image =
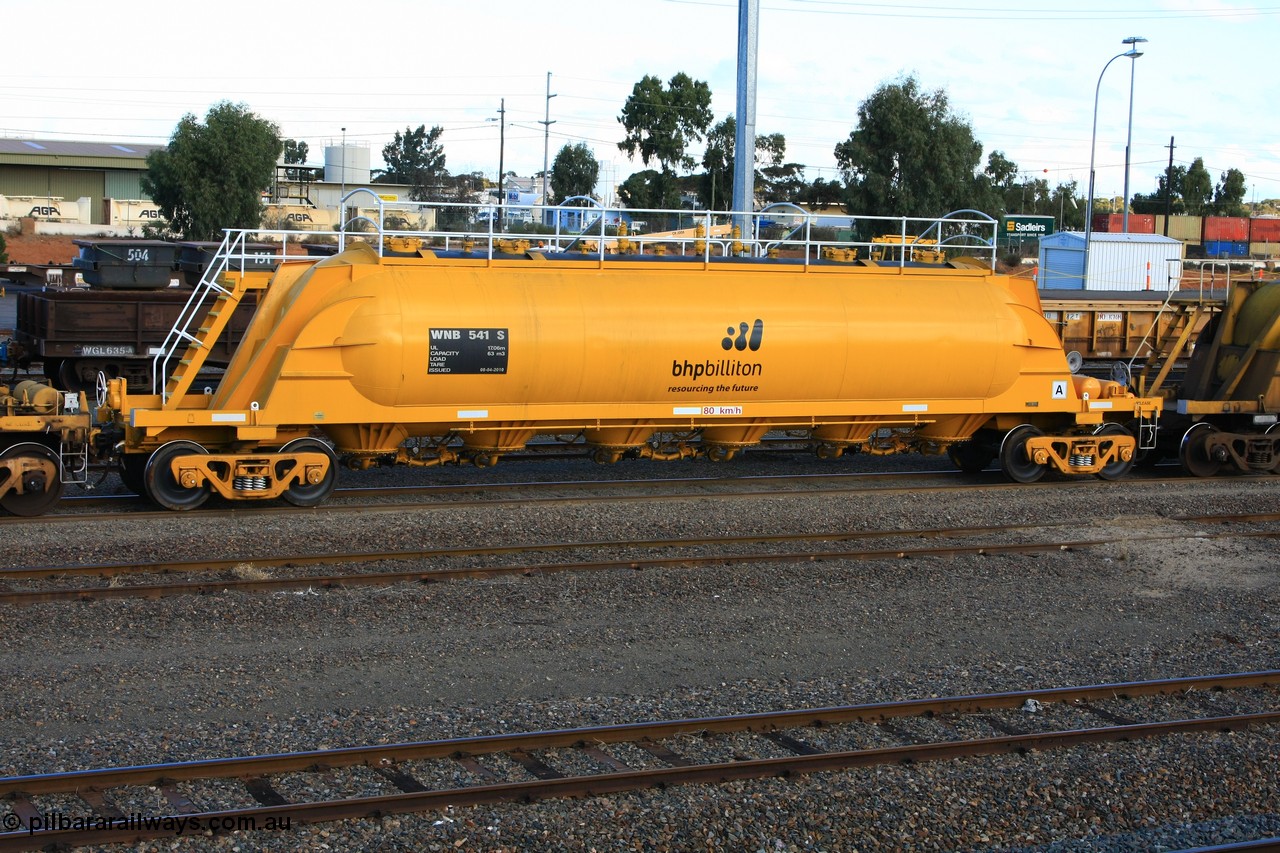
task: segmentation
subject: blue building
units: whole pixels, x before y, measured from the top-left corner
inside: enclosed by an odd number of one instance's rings
[[[1184,246],[1181,241],[1160,235],[1140,233],[1091,233],[1087,271],[1085,267],[1085,238],[1083,232],[1060,232],[1040,239],[1038,287],[1043,290],[1133,291],[1153,290],[1166,291],[1178,288],[1181,277]]]

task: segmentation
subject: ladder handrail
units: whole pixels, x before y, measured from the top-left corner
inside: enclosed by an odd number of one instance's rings
[[[214,291],[227,292],[217,281],[228,268],[232,247],[238,243],[242,248],[248,232],[240,231],[227,231],[213,257],[195,286],[163,342],[153,354],[152,393],[160,395],[166,403],[168,396],[166,389],[171,361],[185,342],[188,348],[196,342],[188,330],[206,315],[209,308],[203,304],[205,300]]]

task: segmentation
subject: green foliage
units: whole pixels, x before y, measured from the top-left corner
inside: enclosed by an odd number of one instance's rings
[[[1132,210],[1137,213],[1164,214],[1168,208],[1173,215],[1200,215],[1247,216],[1251,213],[1244,201],[1247,191],[1246,177],[1240,170],[1232,168],[1221,174],[1220,179],[1215,186],[1202,158],[1195,158],[1190,167],[1174,166],[1158,179],[1156,192],[1149,194],[1135,194],[1131,201]]]
[[[844,204],[846,197],[846,187],[838,180],[827,181],[822,178],[817,178],[810,184],[806,185],[801,193],[798,202],[821,206],[840,204]]]
[[[706,145],[701,163],[705,171],[699,176],[698,195],[702,206],[710,210],[727,209],[731,206],[736,124],[735,118],[731,115],[712,127],[706,136]]]
[[[181,119],[166,148],[154,150],[147,158],[148,172],[142,176],[142,188],[157,205],[173,231],[190,240],[216,240],[226,228],[259,228],[263,208],[261,195],[271,187],[282,148],[277,126],[251,113],[246,105],[223,101],[211,107],[203,124],[190,112]]]
[[[1019,169],[1016,162],[1009,160],[1001,151],[992,151],[988,156],[987,165],[984,169],[984,173],[989,177],[994,187],[1001,189],[1007,189],[1013,186],[1016,181]]]
[[[446,157],[440,139],[444,129],[436,125],[428,132],[423,124],[416,129],[407,128],[403,134],[396,130],[392,141],[383,148],[382,155],[387,168],[379,171],[373,181],[377,183],[407,184],[411,187],[410,194],[415,201],[447,200],[451,194],[447,182]]]
[[[285,164],[305,164],[309,153],[309,146],[305,141],[299,142],[292,139],[283,140],[283,160]]]
[[[1046,212],[1059,218],[1057,225],[1057,230],[1084,230],[1085,205],[1077,201],[1078,186],[1075,180],[1064,183],[1060,183],[1054,190],[1050,200],[1050,209]]]
[[[1245,216],[1250,215],[1248,209],[1244,203],[1247,187],[1244,174],[1234,167],[1223,173],[1214,191],[1214,207],[1219,215],[1228,216]]]
[[[947,94],[941,89],[925,93],[914,77],[881,86],[858,107],[859,123],[848,139],[835,147],[835,157],[849,187],[849,212],[872,215],[933,216],[972,205],[979,189],[974,176],[983,150],[968,124],[950,112]]]
[[[1058,192],[1051,193],[1048,181],[1042,178],[1023,177],[1016,162],[1009,160],[1001,151],[993,151],[988,156],[987,165],[975,181],[975,191],[969,203],[965,207],[981,210],[995,217],[1011,213],[1058,216],[1060,209]]]
[[[7,253],[7,246],[4,234],[0,231],[0,263],[7,263],[9,259]]]
[[[565,145],[556,156],[551,168],[549,178],[551,194],[557,203],[574,196],[593,196],[599,173],[599,164],[591,150],[584,142],[573,145]]]
[[[678,209],[680,205],[679,181],[669,173],[650,169],[637,172],[626,179],[618,188],[619,198],[626,207],[634,209]]]
[[[285,139],[283,143],[283,161],[286,165],[293,164],[305,164],[309,153],[309,146],[305,141],[299,142],[292,139]],[[299,169],[285,169],[285,175],[288,180],[302,180],[303,171]]]
[[[1196,158],[1188,169],[1183,179],[1181,188],[1186,214],[1198,216],[1212,213],[1213,182],[1211,176],[1205,167],[1202,158]]]
[[[695,80],[682,72],[673,76],[665,88],[660,78],[647,75],[635,85],[618,119],[627,132],[624,141],[618,144],[619,149],[631,156],[639,155],[646,167],[655,160],[665,172],[674,172],[678,167],[687,171],[693,167],[695,161],[685,153],[691,143],[702,139],[712,121],[710,88],[705,82]]]
[[[1157,180],[1157,191],[1147,195],[1135,193],[1130,202],[1132,211],[1136,213],[1149,214],[1163,214],[1167,211],[1174,215],[1186,214],[1186,206],[1181,192],[1188,168],[1176,164]]]
[[[697,191],[701,204],[708,209],[728,210],[732,203],[736,139],[736,118],[731,115],[713,127],[707,134],[707,142],[702,161],[705,170],[699,177]],[[755,149],[754,194],[756,199],[767,203],[783,201],[797,201],[807,187],[803,180],[803,167],[800,163],[785,163],[786,140],[782,133],[757,136]]]

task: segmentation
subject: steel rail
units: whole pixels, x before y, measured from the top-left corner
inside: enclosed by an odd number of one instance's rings
[[[728,491],[709,493],[681,492],[505,498],[471,500],[362,504],[328,502],[316,507],[299,507],[277,502],[230,508],[199,508],[190,515],[201,520],[243,518],[245,514],[350,513],[386,513],[436,511],[463,508],[540,503],[571,504],[707,498],[776,498],[780,496],[819,496],[861,494],[887,494],[987,490],[1026,490],[1111,487],[1114,482],[1095,478],[1019,484],[1001,480],[879,486],[781,489],[777,487],[748,491]],[[577,490],[686,483],[694,486],[748,484],[768,478],[754,477],[744,478],[671,479],[655,481],[637,479],[584,481],[462,484],[435,486],[406,486],[360,489],[337,493],[340,497],[363,492],[381,496],[459,493],[490,493],[516,488],[537,490],[561,488]],[[34,524],[46,525],[108,521],[136,521],[174,518],[173,511],[145,509],[113,512],[55,512],[35,518],[0,516],[0,526]],[[944,476],[952,480],[966,476],[956,471],[934,472],[873,472],[838,475],[803,475],[809,482],[856,477],[850,482],[865,483],[867,477],[902,479],[925,476],[931,479]],[[1128,478],[1127,484],[1165,484],[1171,477]],[[795,476],[775,475],[778,482],[801,479]],[[142,501],[138,496],[126,495],[112,500]],[[62,505],[74,504],[76,499],[63,499]],[[1180,480],[1199,481],[1189,477],[1176,477]],[[80,498],[88,502],[99,498]]]
[[[77,794],[100,811],[109,809],[99,793],[116,787],[156,786],[168,793],[178,781],[241,778],[265,806],[200,813],[185,799],[181,817],[198,817],[206,827],[230,819],[286,817],[301,822],[317,822],[466,805],[590,796],[678,784],[713,784],[732,780],[777,777],[870,766],[1032,751],[1204,731],[1232,731],[1280,722],[1280,711],[1274,711],[1006,735],[997,737],[825,752],[793,738],[774,739],[796,755],[695,764],[668,750],[652,751],[670,766],[637,770],[613,759],[606,762],[613,772],[565,777],[550,768],[536,781],[494,782],[463,788],[429,791],[408,774],[391,769],[402,762],[506,754],[538,767],[541,763],[529,752],[557,748],[596,749],[601,745],[623,743],[649,744],[689,733],[775,733],[781,730],[1016,708],[1031,700],[1041,703],[1084,703],[1106,699],[1185,694],[1199,691],[1280,686],[1280,671],[1269,671],[844,706],[781,712],[468,738],[50,774],[0,779],[0,792],[29,823],[36,812],[28,797],[46,794]],[[304,803],[284,802],[265,779],[268,775],[356,766],[378,769],[404,793]],[[126,827],[94,831],[81,828],[32,832],[26,829],[0,834],[0,852],[52,845],[134,841],[174,834],[173,830],[148,832]]]
[[[275,567],[287,565],[317,565],[357,561],[367,562],[394,559],[434,559],[450,557],[492,556],[516,553],[549,553],[583,549],[681,547],[727,544],[752,544],[776,542],[833,541],[874,538],[932,538],[1069,526],[1085,522],[1074,521],[897,530],[834,531],[799,534],[771,534],[713,537],[685,537],[639,540],[595,540],[575,542],[496,546],[333,553],[273,557],[251,556],[239,558],[160,561],[96,563],[73,566],[19,566],[0,569],[0,580],[34,579],[67,576],[92,576],[111,577],[115,575],[223,571],[249,563],[258,567]],[[1240,520],[1259,521],[1280,520],[1280,513],[1189,517],[1174,519],[1180,521]]]
[[[1171,850],[1170,853],[1237,853],[1241,851],[1268,851],[1268,853],[1277,853],[1280,849],[1280,836],[1250,841],[1229,843],[1176,850]]]
[[[929,557],[978,556],[1056,552],[1082,550],[1123,541],[1130,543],[1209,539],[1280,538],[1280,530],[1132,536],[1126,534],[1111,538],[1025,543],[992,543],[962,546],[952,545],[926,548],[747,553],[728,553],[554,563],[527,563],[515,565],[403,570],[382,572],[349,572],[333,575],[306,575],[270,578],[243,578],[40,590],[0,591],[0,603],[24,605],[65,601],[164,597],[185,594],[209,594],[233,589],[245,591],[277,591],[322,588],[326,589],[383,586],[409,581],[424,583],[518,575],[530,576],[549,573],[693,567],[728,563],[741,564],[821,562],[831,560],[896,560]],[[438,548],[419,551],[367,552],[231,561],[230,566],[351,563],[429,559],[442,555]],[[721,540],[654,540],[654,546],[730,543],[755,539],[766,541],[775,537],[732,537]],[[778,540],[844,540],[867,537],[857,534],[806,534],[790,537],[779,535]],[[475,549],[480,553],[515,553],[537,549],[512,546],[491,549]],[[606,543],[581,547],[632,547],[631,543]],[[893,538],[894,533],[880,532],[866,534],[876,538]],[[39,576],[45,578],[59,574],[56,570]],[[898,535],[911,537],[925,534],[909,532]]]
[[[547,553],[591,549],[619,549],[825,541],[832,542],[881,538],[939,538],[1082,526],[1097,520],[1070,520],[1002,525],[981,525],[885,530],[834,531],[796,534],[768,534],[714,537],[686,537],[640,540],[594,540],[575,542],[453,548],[444,548],[294,555],[274,557],[248,556],[242,558],[100,563],[66,566],[53,565],[0,568],[0,581],[77,576],[113,577],[119,575],[186,573],[224,571],[248,564],[258,567],[277,567],[289,565],[315,565],[407,559],[430,559],[502,555],[518,553]],[[1280,512],[1261,513],[1225,513],[1167,516],[1165,520],[1182,523],[1254,523],[1280,521]]]

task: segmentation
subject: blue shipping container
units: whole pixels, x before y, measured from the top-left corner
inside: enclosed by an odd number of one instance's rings
[[[1246,241],[1204,241],[1205,258],[1249,258],[1249,247]]]

